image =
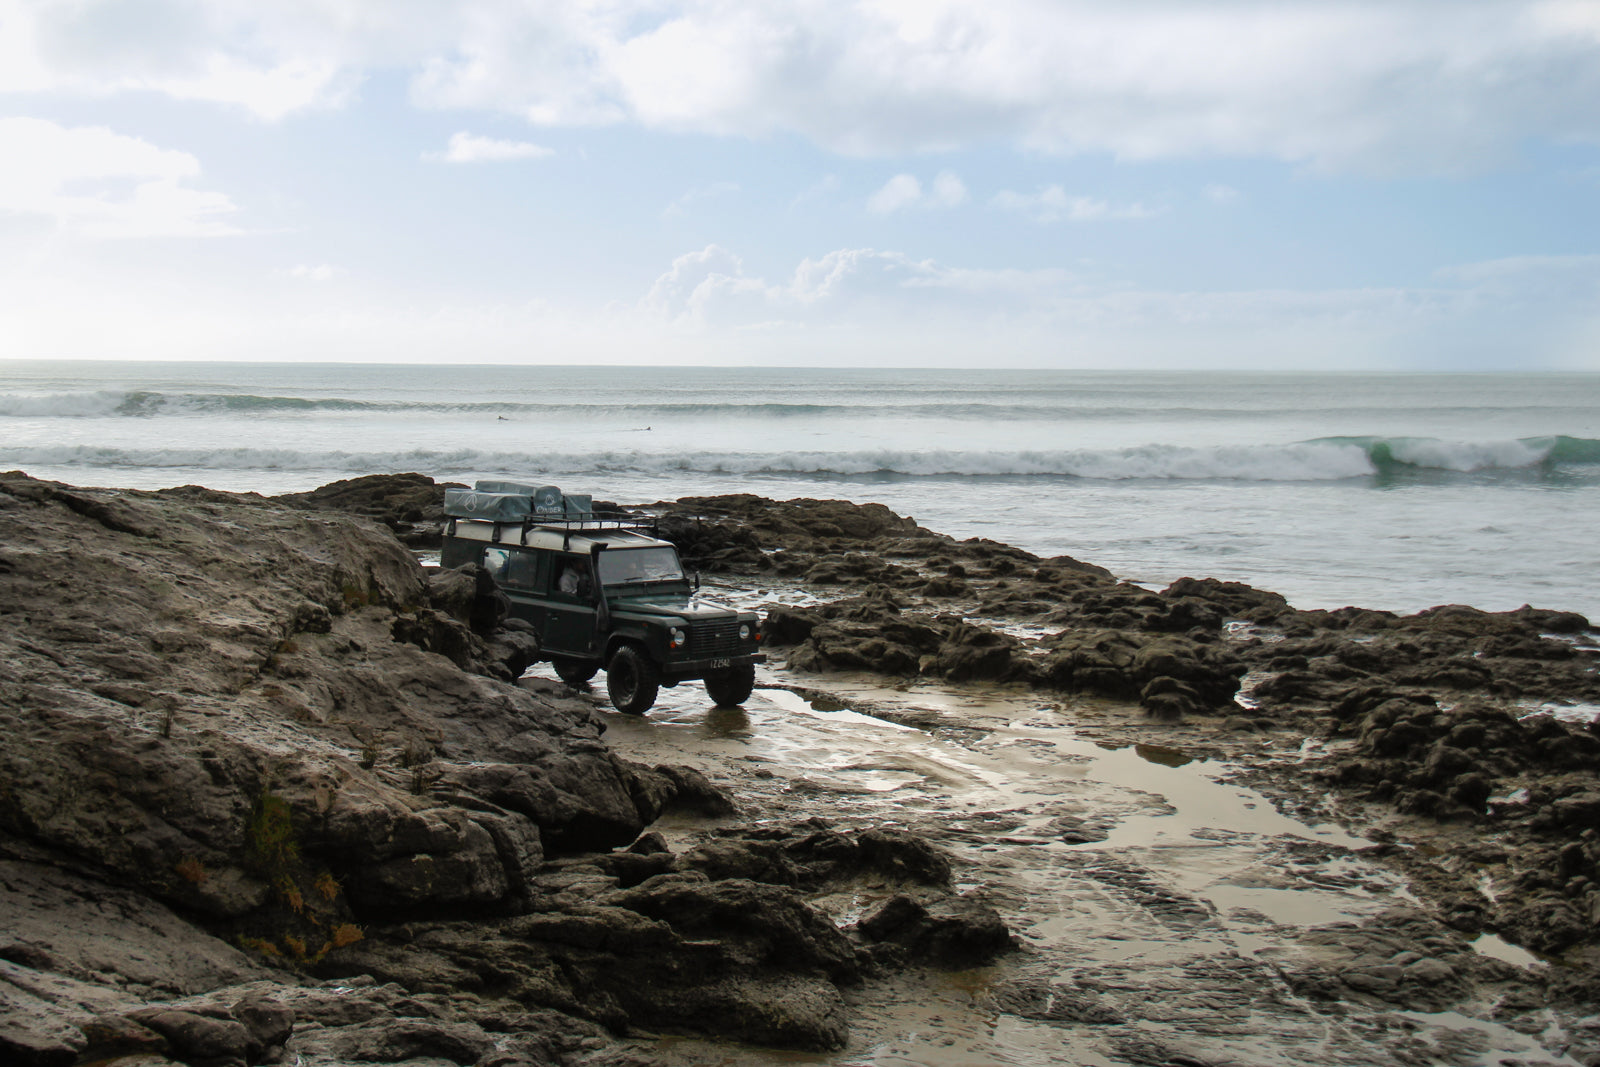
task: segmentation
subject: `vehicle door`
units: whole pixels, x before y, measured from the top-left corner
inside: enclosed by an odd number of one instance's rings
[[[546,583],[546,626],[541,632],[544,650],[585,656],[597,653],[595,585],[590,571],[591,559],[585,555],[562,553],[544,553],[550,565],[544,576]]]
[[[541,636],[541,644],[549,625],[549,611],[543,588],[547,578],[548,564],[542,553],[509,546],[494,546],[485,549],[482,562],[511,604],[510,616],[529,622]]]

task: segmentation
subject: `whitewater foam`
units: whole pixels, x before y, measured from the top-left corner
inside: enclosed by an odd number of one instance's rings
[[[1523,441],[1444,441],[1432,439],[1397,439],[1387,442],[1387,448],[1394,461],[1412,466],[1463,472],[1498,469],[1521,469],[1538,465],[1546,460],[1550,452],[1548,447],[1540,448]]]
[[[610,450],[587,453],[518,452],[464,448],[361,452],[342,450],[317,451],[276,448],[117,448],[102,445],[44,445],[0,447],[0,462],[8,465],[91,466],[109,468],[194,468],[290,470],[346,469],[356,474],[421,469],[449,478],[490,470],[507,473],[535,469],[551,473],[579,475],[593,472],[751,474],[838,476],[870,475],[912,478],[1071,478],[1113,481],[1140,479],[1307,481],[1354,478],[1374,473],[1364,451],[1348,446],[1251,447],[1202,449],[1155,446],[1099,452],[981,452],[876,450],[845,452],[703,452],[663,455],[644,451]]]
[[[992,537],[1044,555],[1068,554],[1107,566],[1132,581],[1159,586],[1186,574],[1245,581],[1282,592],[1302,607],[1359,604],[1405,611],[1451,601],[1498,609],[1532,604],[1600,614],[1600,547],[1588,532],[1600,524],[1600,376],[1318,376],[675,368],[391,367],[346,365],[0,364],[0,467],[81,484],[152,488],[189,483],[278,494],[363,474],[415,471],[446,481],[534,479],[625,503],[728,492],[877,500],[955,537]]]

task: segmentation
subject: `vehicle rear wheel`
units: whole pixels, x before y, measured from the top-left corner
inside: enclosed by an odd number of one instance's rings
[[[616,650],[607,666],[607,691],[613,705],[618,711],[628,714],[643,714],[654,704],[659,690],[660,674],[656,666],[644,652],[634,645],[622,645]]]
[[[598,673],[599,663],[569,659],[556,659],[552,661],[554,671],[562,681],[570,685],[579,685],[589,682]]]
[[[744,665],[730,668],[706,675],[705,682],[706,692],[717,706],[732,706],[742,704],[750,697],[754,686],[755,670],[753,665]]]

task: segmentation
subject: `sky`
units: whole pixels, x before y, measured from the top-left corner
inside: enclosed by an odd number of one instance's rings
[[[1600,370],[1600,0],[982,0],[451,0],[0,0],[0,358],[1341,370]]]

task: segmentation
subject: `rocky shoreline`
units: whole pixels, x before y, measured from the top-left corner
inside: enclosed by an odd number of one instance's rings
[[[0,474],[0,916],[0,1052],[16,1064],[315,1063],[643,1064],[671,1062],[648,1037],[666,1033],[805,1050],[845,1047],[866,990],[932,969],[960,972],[1016,955],[1005,894],[973,890],[948,844],[917,829],[774,817],[730,774],[619,757],[592,700],[550,679],[522,677],[538,648],[532,633],[479,615],[475,575],[424,570],[414,556],[437,538],[442,487],[418,474],[362,479],[276,500],[189,487],[152,493],[71,487]],[[1317,1003],[1440,1010],[1495,990],[1505,1019],[1592,1015],[1600,1001],[1600,736],[1548,711],[1600,702],[1595,635],[1581,616],[1529,608],[1497,614],[1452,605],[1405,617],[1367,610],[1297,611],[1275,594],[1209,579],[1184,579],[1159,592],[1127,584],[1092,564],[941,536],[876,505],[719,496],[650,506],[689,564],[723,582],[799,592],[766,608],[767,641],[797,680],[851,672],[1101,698],[1127,708],[1129,721],[1245,766],[1264,738],[1315,742],[1317,756],[1260,773],[1285,804],[1338,805],[1416,894],[1415,929],[1390,952],[1329,934],[1328,967],[1294,973],[1295,994]],[[1562,962],[1535,982],[1444,948],[1486,931]],[[994,1009],[1024,1017],[1058,1010],[1040,984],[1005,984]],[[1600,1063],[1600,1034],[1563,1038],[1567,1062]],[[826,904],[865,884],[871,907],[843,916]],[[650,829],[669,815],[697,828],[677,843]]]

